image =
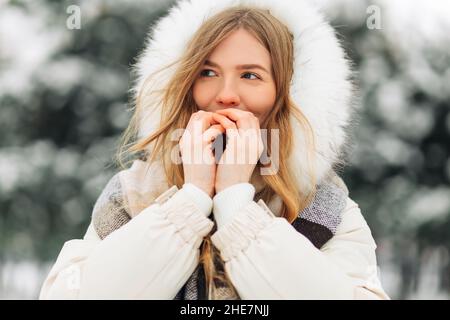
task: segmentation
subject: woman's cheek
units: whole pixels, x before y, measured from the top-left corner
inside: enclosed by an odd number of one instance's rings
[[[202,110],[206,110],[209,105],[214,97],[214,88],[211,86],[205,83],[200,83],[195,85],[193,89],[193,93],[194,99],[196,103]]]
[[[254,107],[249,110],[250,111],[258,118],[260,126],[263,124],[271,110],[273,109],[273,105],[267,105],[263,106],[260,106],[257,108]]]
[[[200,84],[195,84],[193,88],[193,97],[195,102],[199,108],[199,109],[204,110],[205,110],[206,106],[208,106],[207,100],[205,94],[207,92],[205,88]]]
[[[254,101],[248,103],[249,109],[252,113],[259,116],[267,113],[273,108],[274,100],[269,97],[259,97],[258,99],[254,99]]]

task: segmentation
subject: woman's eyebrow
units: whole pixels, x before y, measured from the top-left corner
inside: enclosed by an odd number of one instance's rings
[[[259,69],[269,74],[269,73],[265,68],[258,64],[240,64],[242,65],[237,65],[236,68],[237,70],[248,69]],[[204,64],[208,66],[210,66],[215,67],[220,69],[220,66],[216,63],[212,61],[208,60],[206,60]]]

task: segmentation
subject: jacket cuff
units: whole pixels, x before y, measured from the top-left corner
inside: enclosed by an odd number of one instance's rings
[[[195,204],[203,214],[207,217],[211,214],[212,209],[213,205],[213,202],[210,196],[205,192],[204,191],[193,184],[189,183],[185,183],[180,191],[181,192],[186,193],[186,194]]]
[[[255,194],[255,190],[254,186],[250,183],[240,183],[233,185],[226,188],[214,196],[213,201],[213,207],[214,217],[216,221],[218,229],[222,228],[230,222],[233,218],[236,213],[241,210],[247,205],[252,202]]]
[[[274,222],[275,217],[268,207],[267,207],[262,199],[257,202],[252,201],[239,211],[235,215],[229,223],[214,233],[211,238],[214,245],[220,250],[222,258],[226,262],[230,260],[239,253],[249,247],[251,243],[257,239],[260,232],[272,223]]]
[[[178,190],[177,186],[173,186],[154,201],[160,204],[160,211],[175,227],[180,234],[184,241],[188,243],[195,242],[195,247],[199,246],[202,240],[210,231],[213,227],[214,223],[206,217],[204,212],[201,212],[195,202],[191,200],[189,194],[183,189]]]

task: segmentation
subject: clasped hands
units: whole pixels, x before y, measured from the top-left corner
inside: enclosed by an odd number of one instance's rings
[[[240,183],[248,183],[258,160],[263,152],[264,148],[260,130],[259,120],[253,113],[233,108],[226,108],[214,112],[200,111],[193,113],[179,142],[180,152],[183,165],[185,183],[191,183],[204,191],[211,197],[228,187]],[[223,133],[227,134],[226,148],[217,163],[213,148],[214,140]],[[201,156],[197,157],[200,149]]]

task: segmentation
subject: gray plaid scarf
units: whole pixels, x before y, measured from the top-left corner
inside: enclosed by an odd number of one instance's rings
[[[330,174],[318,185],[316,194],[310,205],[300,212],[292,224],[295,229],[309,239],[314,246],[319,249],[335,234],[337,226],[340,224],[342,212],[345,207],[348,194],[348,190],[345,184],[334,171],[330,171]],[[113,231],[119,228],[131,220],[130,214],[124,208],[124,193],[119,178],[118,173],[110,179],[94,206],[92,216],[93,224],[100,238],[103,239]],[[203,269],[200,263],[185,284],[177,294],[174,299],[179,300],[199,300],[208,299],[205,295],[206,289]],[[230,293],[226,290],[219,294],[224,299],[228,299]],[[255,195],[255,201],[259,201]]]

